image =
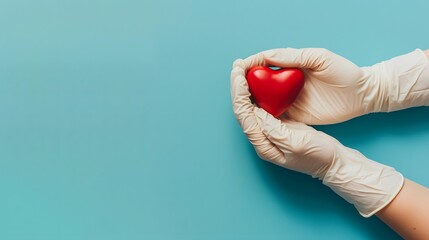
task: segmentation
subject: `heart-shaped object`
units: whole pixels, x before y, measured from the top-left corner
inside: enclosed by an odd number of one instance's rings
[[[288,107],[294,102],[304,85],[304,75],[298,68],[283,68],[276,70],[263,66],[257,66],[250,69],[247,73],[247,80],[250,92],[255,102],[269,113],[276,117],[277,117],[287,110]]]

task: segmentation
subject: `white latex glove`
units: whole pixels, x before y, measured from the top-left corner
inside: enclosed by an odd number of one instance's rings
[[[244,78],[245,66],[243,61],[235,61],[231,76],[231,92],[234,112],[243,130],[261,158],[286,168],[305,173],[321,180],[334,191],[350,203],[354,204],[358,211],[365,217],[369,217],[391,202],[401,189],[404,181],[403,176],[392,168],[370,160],[357,151],[344,146],[334,138],[305,124],[286,119],[283,122],[275,118],[262,109],[254,106],[249,98],[250,96],[246,79]]]
[[[280,118],[281,119],[287,116],[298,121],[313,125],[338,123],[365,114],[373,112],[388,112],[416,106],[429,105],[429,62],[423,52],[419,49],[412,52],[372,66],[360,68],[348,60],[325,49],[317,48],[296,49],[290,48],[284,48],[265,51],[249,57],[240,62],[246,71],[252,67],[259,65],[283,67],[298,67],[305,73],[305,85],[295,102]],[[240,74],[245,77],[246,72]]]

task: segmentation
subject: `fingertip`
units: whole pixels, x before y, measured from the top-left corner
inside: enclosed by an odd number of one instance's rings
[[[233,68],[239,67],[242,68],[243,66],[243,59],[239,58],[237,59],[233,62]]]

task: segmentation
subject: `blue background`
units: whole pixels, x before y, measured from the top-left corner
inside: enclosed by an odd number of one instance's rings
[[[376,218],[364,219],[347,203],[318,181],[308,176],[282,169],[259,159],[233,116],[230,98],[229,76],[233,60],[264,50],[279,47],[326,47],[363,67],[419,48],[428,49],[429,31],[425,19],[429,5],[427,1],[295,1],[261,1],[131,0],[0,0],[0,239],[91,239],[396,239],[400,238]],[[429,127],[429,108],[416,108],[396,113],[367,115],[342,124],[317,127],[337,138],[345,145],[358,149],[368,157],[396,168],[409,178],[427,185]]]

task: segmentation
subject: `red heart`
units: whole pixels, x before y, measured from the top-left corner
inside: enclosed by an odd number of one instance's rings
[[[250,69],[247,74],[247,80],[250,92],[255,102],[269,113],[276,117],[277,117],[287,110],[287,108],[291,105],[298,95],[304,85],[304,75],[298,68],[285,68],[276,70],[263,66],[257,66]]]

